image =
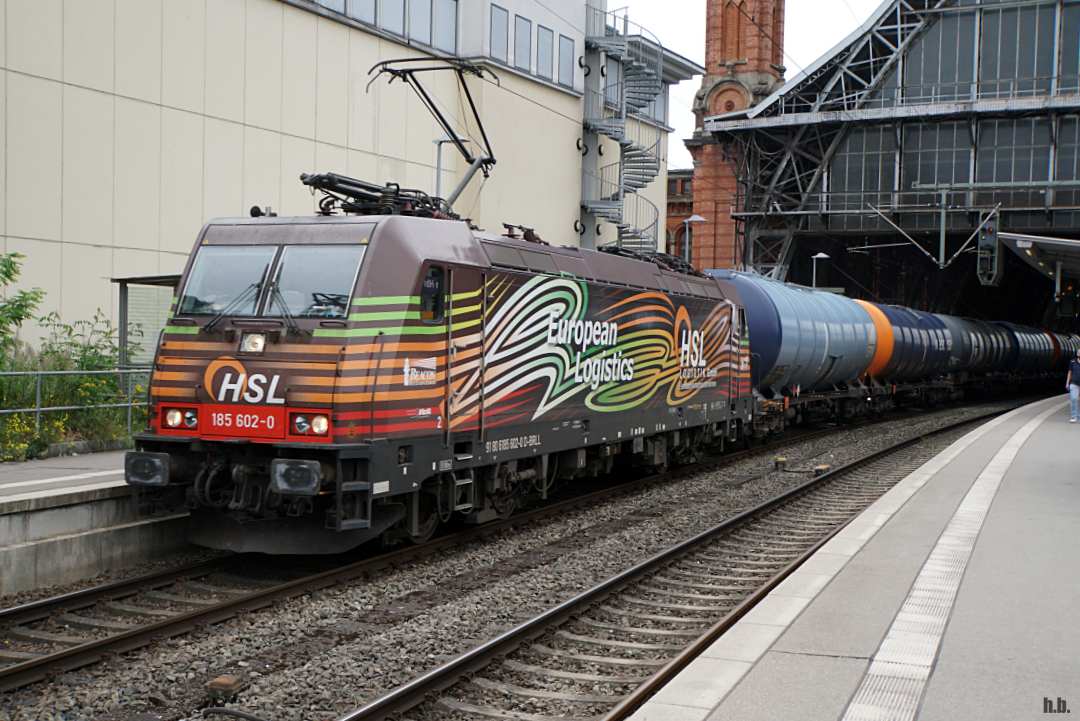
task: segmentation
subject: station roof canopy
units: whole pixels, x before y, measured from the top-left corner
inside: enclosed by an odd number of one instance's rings
[[[1001,232],[999,236],[1003,244],[1039,273],[1052,279],[1057,279],[1059,266],[1063,277],[1080,278],[1080,240],[1005,232]],[[1059,293],[1062,288],[1057,288]]]
[[[122,285],[138,285],[149,286],[172,287],[174,288],[178,286],[180,278],[180,274],[169,274],[165,275],[134,276],[110,278],[111,282]]]

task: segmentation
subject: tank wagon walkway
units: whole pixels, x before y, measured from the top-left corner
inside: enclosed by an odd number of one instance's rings
[[[843,530],[633,716],[634,721],[874,721],[979,719],[983,721],[1024,721],[1080,709],[1080,561],[1077,542],[1080,525],[1080,424],[1068,423],[1067,401],[1059,397],[1028,405],[975,429],[909,476]]]

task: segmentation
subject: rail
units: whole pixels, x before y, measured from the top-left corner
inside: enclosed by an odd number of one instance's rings
[[[736,451],[709,461],[621,483],[555,501],[488,524],[455,531],[422,544],[393,550],[234,596],[221,592],[225,599],[213,604],[185,601],[175,592],[170,597],[180,610],[167,618],[138,616],[137,625],[96,638],[4,666],[0,663],[0,692],[11,691],[59,673],[87,666],[110,654],[142,647],[159,638],[186,633],[205,624],[218,622],[243,612],[267,607],[278,601],[317,591],[336,584],[351,582],[377,571],[419,559],[514,528],[563,514],[617,496],[750,458],[763,456],[790,445],[823,438],[841,429],[829,428],[800,433],[754,448]],[[89,608],[97,604],[124,600],[130,610],[140,594],[159,592],[224,570],[242,574],[251,564],[253,554],[240,554],[167,569],[8,608],[0,608],[0,650],[6,633],[26,625]]]
[[[128,434],[132,431],[134,409],[147,406],[148,402],[138,389],[140,378],[144,378],[143,387],[147,386],[151,370],[149,366],[98,370],[56,370],[0,371],[0,390],[14,391],[4,386],[16,385],[19,379],[32,379],[34,404],[10,408],[0,407],[0,418],[18,414],[34,414],[36,431],[40,431],[42,416],[47,413],[115,409],[125,409]],[[97,377],[116,378],[115,392],[109,400],[80,404],[44,405],[46,385],[50,378]],[[4,379],[15,379],[14,383]]]
[[[337,721],[375,721],[408,711],[522,646],[561,625],[631,584],[656,572],[691,551],[784,506],[872,464],[913,446],[928,438],[1000,415],[1002,411],[994,411],[920,433],[827,472],[721,522],[715,526],[654,555],[519,625],[395,689],[340,717]],[[650,676],[627,697],[611,700],[615,703],[602,721],[622,721],[628,718],[641,704],[759,601],[856,515],[861,508],[835,524],[831,530],[807,544],[808,548],[748,595],[746,599]]]

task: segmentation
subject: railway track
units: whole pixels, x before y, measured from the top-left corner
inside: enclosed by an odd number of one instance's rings
[[[335,585],[352,582],[389,567],[415,561],[453,547],[641,489],[646,486],[666,482],[825,437],[849,429],[843,426],[805,432],[779,441],[684,466],[667,473],[649,476],[560,500],[517,514],[509,519],[441,536],[421,545],[405,547],[314,573],[301,573],[284,579],[279,571],[251,572],[252,558],[246,555],[229,556],[114,582],[0,610],[0,691],[8,691],[93,663],[109,655],[135,649],[289,599]]]
[[[558,719],[622,720],[708,646],[849,521],[936,452],[921,443],[1000,414],[995,412],[925,432],[821,475],[646,560],[342,717],[339,721],[369,721],[407,712],[407,719],[514,719],[520,721],[554,721]]]

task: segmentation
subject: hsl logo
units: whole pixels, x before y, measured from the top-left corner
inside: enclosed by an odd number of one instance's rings
[[[238,403],[242,400],[248,403],[285,404],[285,400],[278,395],[279,375],[275,374],[269,378],[261,373],[248,374],[243,364],[237,359],[225,356],[212,361],[206,368],[203,379],[204,387],[210,395],[220,402]],[[221,377],[215,392],[215,381],[222,370],[226,371]]]
[[[685,367],[698,368],[707,366],[706,361],[704,347],[704,332],[700,331],[691,331],[684,328],[681,333],[680,354],[680,366]]]

